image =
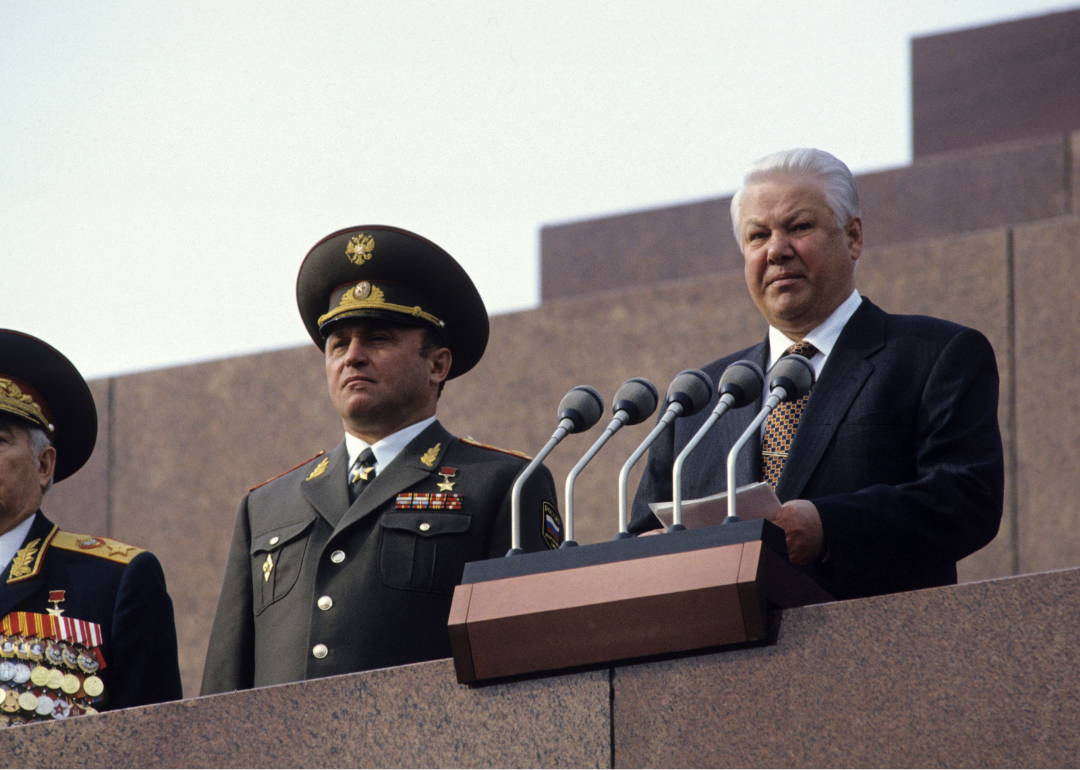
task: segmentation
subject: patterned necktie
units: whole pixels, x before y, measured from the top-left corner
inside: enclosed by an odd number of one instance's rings
[[[770,413],[766,421],[762,442],[762,479],[775,489],[784,466],[799,422],[811,394],[810,393],[797,400],[782,402]],[[810,359],[818,351],[811,343],[800,342],[786,349],[785,355],[800,355]]]
[[[356,500],[362,492],[375,477],[374,469],[376,461],[373,452],[370,447],[362,451],[353,464],[349,474],[350,503]]]

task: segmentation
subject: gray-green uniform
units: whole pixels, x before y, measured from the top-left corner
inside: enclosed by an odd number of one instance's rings
[[[467,562],[504,556],[510,546],[512,484],[528,458],[450,434],[436,421],[425,429],[350,502],[346,443],[256,488],[245,497],[238,513],[203,676],[202,693],[207,694],[411,663],[452,656],[446,626],[454,589]],[[448,254],[427,240],[395,228],[372,226],[336,232],[313,247],[301,268],[296,291],[301,312],[313,340],[323,348],[328,327],[346,318],[370,317],[437,328],[453,354],[450,378],[467,372],[482,356],[488,333],[487,313],[470,279]],[[541,467],[525,486],[522,497],[522,543],[526,551],[557,547],[562,538],[554,484],[548,469]]]

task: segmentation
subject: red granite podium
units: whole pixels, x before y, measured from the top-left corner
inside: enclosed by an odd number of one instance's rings
[[[448,625],[458,682],[471,683],[765,640],[767,611],[831,601],[831,596],[789,562],[782,530],[767,521],[759,520],[608,542],[470,563],[454,596]]]

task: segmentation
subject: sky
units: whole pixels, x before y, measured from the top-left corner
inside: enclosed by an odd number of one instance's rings
[[[310,343],[295,307],[295,274],[306,252],[323,236],[343,227],[379,223],[406,227],[442,245],[467,269],[493,315],[535,307],[540,299],[539,232],[540,226],[724,195],[738,187],[742,169],[757,157],[792,146],[820,146],[846,161],[855,173],[905,165],[911,160],[910,38],[1078,7],[1041,0],[841,0],[810,3],[780,0],[467,2],[353,1],[0,0],[0,326],[36,334],[64,352],[88,379]]]

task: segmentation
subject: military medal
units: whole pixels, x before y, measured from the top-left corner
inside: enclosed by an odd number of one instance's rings
[[[274,566],[274,564],[271,553],[267,553],[266,558],[262,566],[262,570],[264,577],[264,582],[268,582]]]
[[[60,665],[63,663],[61,647],[55,642],[51,640],[46,642],[45,655],[46,659],[55,666]]]
[[[7,659],[15,656],[14,638],[4,635],[0,641],[0,657]]]
[[[48,615],[58,617],[62,615],[64,610],[59,607],[59,604],[65,600],[65,590],[51,590],[49,593],[49,603],[53,605],[51,608],[47,608]]]
[[[373,465],[361,465],[356,468],[351,475],[350,479],[350,483],[356,483],[358,479],[365,482],[369,481],[369,477],[375,466]]]
[[[88,676],[83,683],[83,689],[87,695],[93,698],[99,697],[104,691],[104,686],[102,680],[95,676]]]
[[[13,679],[17,684],[24,684],[30,680],[31,670],[25,663],[18,663],[16,666],[16,670]]]
[[[63,662],[68,668],[74,670],[78,669],[78,655],[71,645],[63,645],[61,654]]]
[[[58,690],[62,688],[64,677],[63,672],[55,668],[49,670],[46,685],[49,689]]]
[[[42,666],[36,666],[31,671],[30,680],[36,687],[44,687],[48,681],[49,675],[49,670]]]
[[[41,695],[38,699],[36,707],[36,713],[41,716],[51,717],[55,707],[55,702],[47,695]]]
[[[20,694],[17,699],[18,707],[24,710],[32,712],[36,710],[38,703],[38,698],[31,692],[27,691]]]
[[[0,663],[0,681],[9,682],[15,677],[15,664],[6,660]]]
[[[68,673],[68,674],[63,675],[61,687],[64,693],[74,696],[78,693],[81,687],[81,683],[78,677],[73,674]]]
[[[92,674],[96,672],[100,666],[100,664],[96,658],[90,653],[86,651],[81,651],[78,656],[78,663],[80,670],[87,674]]]
[[[449,479],[456,477],[457,470],[454,468],[444,467],[440,469],[439,474],[443,478],[443,482],[438,483],[438,489],[442,492],[451,492],[456,484]]]
[[[13,713],[19,710],[18,696],[15,691],[9,690],[6,694],[2,703],[0,703],[0,710],[9,713]]]

